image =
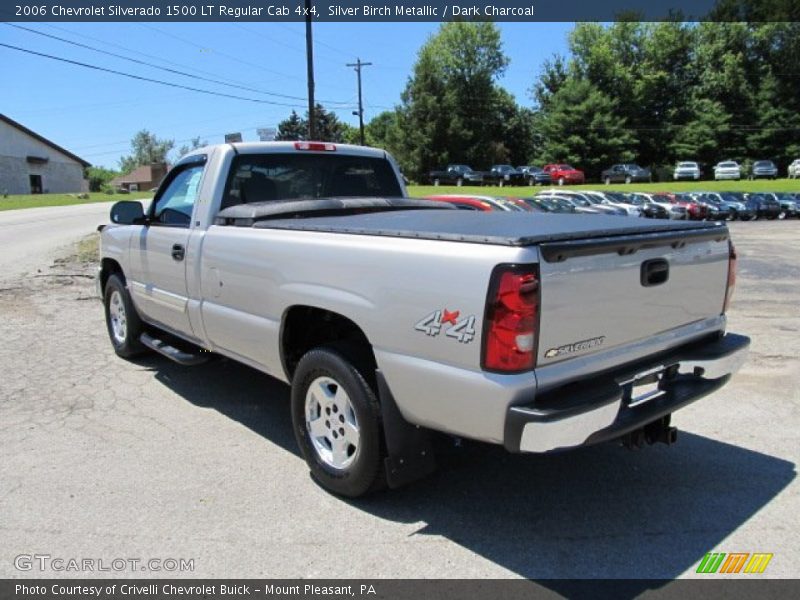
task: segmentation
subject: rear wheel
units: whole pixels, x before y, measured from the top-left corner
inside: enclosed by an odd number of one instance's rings
[[[365,378],[370,376],[370,367],[357,351],[336,347],[325,347],[309,351],[299,362],[292,382],[292,417],[296,440],[315,480],[327,490],[348,497],[357,497],[384,486],[382,427],[377,397]]]
[[[131,358],[146,352],[147,348],[138,340],[144,329],[143,324],[136,311],[122,277],[117,274],[112,274],[106,284],[104,294],[104,304],[107,328],[112,345],[117,355],[124,358]]]

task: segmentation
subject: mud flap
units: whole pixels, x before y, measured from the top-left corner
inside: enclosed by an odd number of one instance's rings
[[[436,467],[430,437],[430,432],[426,429],[412,424],[405,420],[399,410],[381,371],[376,369],[376,375],[382,415],[384,435],[388,455],[384,462],[386,471],[386,480],[389,487],[394,489],[422,478],[432,473]]]

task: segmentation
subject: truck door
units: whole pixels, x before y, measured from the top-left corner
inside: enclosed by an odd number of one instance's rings
[[[193,157],[197,160],[175,167],[161,185],[150,208],[148,226],[142,228],[139,238],[132,240],[131,254],[140,261],[137,281],[131,282],[130,288],[137,307],[147,319],[162,325],[166,329],[194,337],[187,310],[188,294],[186,275],[186,253],[194,211],[205,166],[205,157]]]

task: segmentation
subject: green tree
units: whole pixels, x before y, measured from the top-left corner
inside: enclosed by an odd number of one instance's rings
[[[684,124],[676,127],[677,132],[671,146],[671,154],[678,160],[696,160],[705,166],[706,171],[718,161],[727,158],[735,158],[725,152],[724,140],[728,139],[731,129],[732,118],[721,102],[697,95],[689,102],[690,119]]]
[[[209,144],[207,141],[202,139],[202,142],[199,136],[191,139],[189,144],[182,145],[178,151],[178,156],[179,158],[187,154],[193,150],[200,148]]]
[[[156,163],[166,162],[168,153],[174,146],[174,140],[168,139],[160,139],[145,129],[137,133],[131,141],[131,154],[120,159],[120,168],[123,173],[129,173],[140,166]]]
[[[98,192],[103,191],[104,188],[110,184],[111,180],[118,176],[120,172],[101,167],[91,166],[86,169],[86,178],[88,182],[90,192]]]
[[[290,116],[286,119],[278,124],[276,136],[275,140],[282,141],[292,141],[305,140],[308,132],[307,121],[303,121],[293,109]]]
[[[397,113],[398,128],[404,132],[395,151],[408,174],[420,181],[431,168],[451,162],[465,162],[479,168],[487,165],[502,152],[502,127],[498,120],[498,103],[503,100],[496,82],[507,66],[509,60],[503,53],[499,30],[493,23],[453,22],[441,25],[439,31],[426,42],[420,50],[411,76],[401,97],[402,103]]]
[[[350,126],[340,121],[335,113],[327,111],[321,104],[316,104],[314,112],[315,120],[315,141],[321,141],[343,143],[350,138]],[[278,124],[278,129],[275,140],[288,141],[308,140],[309,124],[308,112],[306,111],[304,118],[300,118],[294,109],[289,117]]]
[[[541,162],[566,162],[584,170],[589,177],[597,177],[602,169],[613,163],[633,161],[635,157],[634,151],[636,138],[626,127],[625,120],[618,116],[616,102],[585,79],[570,79],[552,96],[548,110],[541,116],[540,125],[543,140],[538,155]]]

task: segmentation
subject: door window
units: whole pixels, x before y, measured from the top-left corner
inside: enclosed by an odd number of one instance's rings
[[[153,209],[152,222],[169,226],[184,227],[189,227],[194,206],[196,202],[199,190],[199,186],[204,169],[204,165],[193,165],[186,168],[177,173],[169,182],[158,198]]]

